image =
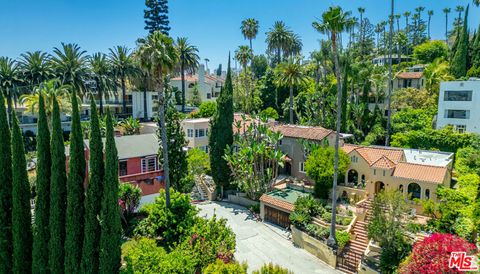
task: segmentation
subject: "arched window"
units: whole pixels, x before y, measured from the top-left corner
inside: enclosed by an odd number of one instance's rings
[[[348,183],[350,184],[357,185],[358,183],[358,172],[356,170],[352,169],[350,171],[349,169],[348,176]]]
[[[403,188],[403,185],[401,185],[399,186],[399,190],[402,194],[404,190]]]
[[[408,194],[411,200],[412,199],[420,199],[421,197],[421,187],[416,183],[410,183],[408,186]]]
[[[430,199],[430,191],[431,190],[427,189],[425,191],[425,199],[428,199],[426,200]]]

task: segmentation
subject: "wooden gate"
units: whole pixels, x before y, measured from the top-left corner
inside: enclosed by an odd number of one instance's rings
[[[265,221],[267,221],[280,226],[284,228],[288,228],[290,225],[289,213],[270,207],[266,205],[265,206]]]

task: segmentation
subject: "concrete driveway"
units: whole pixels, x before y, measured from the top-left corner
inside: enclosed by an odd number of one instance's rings
[[[282,229],[270,224],[255,221],[247,209],[237,205],[219,202],[211,202],[213,203],[198,204],[197,206],[200,210],[200,216],[209,218],[215,213],[219,217],[226,218],[230,227],[231,227],[236,235],[236,248],[235,257],[239,262],[247,261],[249,266],[249,273],[260,268],[263,264],[272,262],[287,268],[297,274],[322,273],[341,273],[326,264],[314,256],[302,249],[295,247],[289,239],[290,234]]]

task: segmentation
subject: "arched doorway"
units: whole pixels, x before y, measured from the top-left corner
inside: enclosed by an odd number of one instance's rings
[[[347,180],[348,184],[351,185],[355,185],[355,187],[358,183],[358,172],[356,170],[352,169],[348,171]]]
[[[379,181],[378,180],[375,184],[375,193],[379,193],[383,191],[384,189],[385,191],[385,184],[383,182]]]
[[[408,194],[409,198],[413,200],[414,199],[420,199],[421,197],[421,187],[416,183],[410,183],[408,186]]]

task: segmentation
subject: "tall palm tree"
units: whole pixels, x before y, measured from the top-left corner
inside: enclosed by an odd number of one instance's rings
[[[358,41],[360,44],[360,55],[363,56],[363,49],[364,33],[364,29],[363,14],[365,13],[365,9],[364,7],[360,7],[357,9],[360,15],[360,28],[358,37],[359,37]]]
[[[397,27],[397,32],[400,32],[400,22],[401,14],[396,14],[395,16]]]
[[[247,70],[248,62],[252,60],[253,58],[253,53],[251,49],[247,46],[245,45],[241,45],[235,52],[235,58],[240,64],[244,70],[245,88],[247,100],[246,101],[246,112],[249,113],[251,109],[248,102],[249,102],[248,98],[250,97],[249,87],[249,83]]]
[[[165,104],[164,79],[165,75],[172,71],[177,63],[178,56],[172,39],[158,31],[156,31],[148,35],[146,39],[140,41],[138,48],[138,55],[140,60],[140,64],[143,69],[150,72],[150,74],[154,79],[157,85],[158,91],[159,113],[159,124],[161,131],[163,164],[166,190],[166,206],[170,207],[170,196],[169,191],[170,183],[169,176],[168,153],[168,143],[165,124]]]
[[[276,61],[280,63],[282,56],[282,51],[289,47],[291,40],[292,32],[288,29],[283,21],[276,21],[273,27],[266,33],[267,37],[266,36],[267,50],[270,52],[275,54],[277,59]]]
[[[409,28],[410,30],[409,23],[409,17],[411,16],[411,12],[409,11],[407,11],[403,13],[404,18],[405,16],[405,21],[406,25],[405,26],[405,32],[407,35],[408,37],[409,33]]]
[[[135,65],[134,59],[130,49],[125,46],[118,46],[109,49],[109,60],[114,76],[120,83],[122,91],[122,111],[125,115],[127,106],[126,105],[127,101],[126,88],[126,82],[127,78],[134,76],[138,73],[138,69]]]
[[[106,55],[102,53],[94,53],[89,59],[89,63],[90,69],[92,73],[93,79],[95,81],[99,99],[99,105],[100,115],[103,115],[103,98],[106,92],[110,90],[115,86],[114,82],[112,78],[112,69],[109,61]]]
[[[289,116],[290,124],[294,124],[293,104],[294,94],[293,90],[295,86],[299,86],[307,81],[307,77],[301,64],[300,63],[300,58],[289,58],[288,62],[284,62],[279,64],[275,69],[276,79],[276,84],[279,86],[284,86],[289,87]]]
[[[321,21],[317,22],[313,22],[312,26],[319,32],[330,36],[335,67],[335,73],[337,80],[337,117],[336,126],[335,149],[334,172],[332,195],[332,217],[330,233],[327,243],[332,247],[336,248],[337,245],[335,233],[336,213],[336,191],[338,176],[339,147],[342,113],[342,78],[340,72],[340,68],[338,52],[337,38],[342,32],[346,31],[350,21],[351,21],[350,12],[344,12],[340,6],[333,6],[323,13],[322,16]]]
[[[451,8],[444,8],[443,11],[445,15],[445,40],[448,46],[448,15],[451,11]]]
[[[303,44],[301,39],[299,35],[292,32],[289,39],[288,43],[285,49],[284,48],[285,57],[292,57],[296,55],[300,54],[301,50],[302,50]]]
[[[21,83],[20,72],[19,66],[17,62],[11,58],[5,57],[0,57],[0,85],[1,91],[6,94],[8,111],[9,117],[9,121],[11,121],[13,107],[12,106],[12,101],[16,87]],[[0,102],[1,103],[5,102]]]
[[[455,11],[458,12],[458,17],[456,21],[456,23],[458,26],[461,25],[462,19],[462,14],[464,10],[464,7],[460,5],[458,5],[457,7],[456,5]]]
[[[252,41],[254,39],[255,39],[258,33],[259,26],[259,22],[255,19],[253,18],[250,18],[243,20],[241,24],[241,31],[245,39],[248,39],[251,51],[253,52]]]
[[[47,53],[39,51],[33,52],[28,52],[21,54],[19,65],[22,73],[22,77],[31,90],[33,90],[33,87],[49,79],[53,76],[53,70],[50,61],[50,57]]]
[[[207,58],[204,59],[205,63],[205,69],[208,70],[208,63],[211,61]]]
[[[179,58],[180,66],[181,79],[182,83],[182,112],[186,111],[185,110],[185,72],[187,71],[193,73],[199,65],[200,58],[198,54],[198,49],[196,46],[189,44],[187,37],[178,37],[175,44]]]
[[[88,59],[86,55],[86,51],[82,50],[77,44],[70,44],[62,43],[60,48],[55,47],[53,51],[54,55],[52,59],[53,66],[57,77],[61,80],[61,85],[68,85],[72,87],[72,91],[77,92],[83,93],[85,90],[85,81],[87,73],[87,69],[86,65]]]
[[[428,13],[428,38],[431,39],[430,30],[431,18],[434,14],[433,10],[428,10],[427,15]]]

